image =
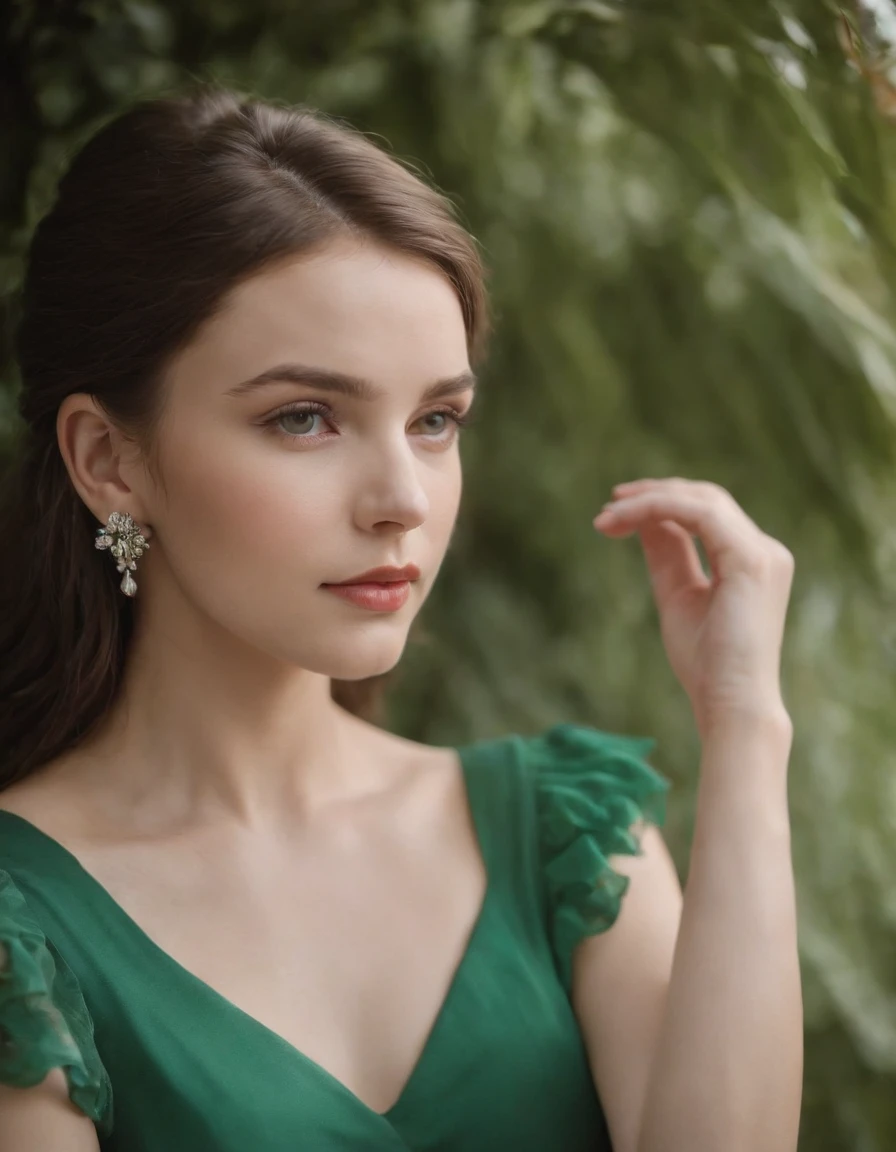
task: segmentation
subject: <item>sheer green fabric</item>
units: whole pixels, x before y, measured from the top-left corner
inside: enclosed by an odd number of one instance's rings
[[[611,855],[639,853],[635,822],[663,823],[668,782],[643,759],[655,742],[564,723],[535,736],[512,735],[457,748],[488,880],[484,903],[422,1052],[394,1106],[376,1113],[322,1067],[192,974],[154,943],[66,848],[24,819],[0,810],[0,939],[6,956],[0,980],[0,1082],[26,1087],[40,1082],[51,1067],[64,1068],[72,1101],[95,1121],[103,1152],[240,1152],[252,1144],[263,1152],[339,1150],[479,1152],[511,1147],[520,1152],[610,1152],[609,1135],[569,997],[572,952],[583,936],[607,930],[618,916],[627,881],[612,869]]]
[[[48,942],[29,910],[24,898],[6,871],[0,871],[0,1083],[22,1088],[40,1084],[52,1068],[64,1068],[72,1101],[95,1122],[100,1133],[109,1133],[112,1127],[111,1085],[95,1046],[93,1023],[74,975]]]
[[[583,937],[607,931],[617,919],[630,878],[614,871],[608,858],[612,855],[637,855],[641,853],[639,837],[631,826],[641,820],[661,826],[665,821],[668,784],[643,759],[657,746],[654,739],[611,734],[564,723],[527,742],[527,755],[534,769],[540,843],[552,917],[552,941],[566,988],[570,989],[572,952]]]

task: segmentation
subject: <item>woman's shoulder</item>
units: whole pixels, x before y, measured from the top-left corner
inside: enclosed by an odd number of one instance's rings
[[[79,822],[83,806],[77,789],[72,787],[74,757],[70,754],[64,754],[45,764],[27,776],[8,785],[0,793],[0,813],[6,812],[27,821],[49,835],[62,839]]]
[[[60,799],[42,786],[36,786],[29,779],[9,786],[0,792],[0,814],[5,812],[39,826],[45,823],[48,815],[52,816],[53,812],[61,809]]]
[[[629,826],[645,807],[652,822],[662,821],[669,781],[649,760],[657,742],[654,737],[613,732],[582,723],[560,722],[526,734],[515,730],[480,736],[450,745],[428,745],[383,732],[376,736],[385,762],[390,762],[399,779],[413,783],[451,777],[461,769],[472,802],[509,814],[505,805],[519,804],[536,810],[547,844],[568,835],[571,828],[590,816],[606,815],[611,808],[611,823]]]
[[[116,778],[116,762],[108,750],[86,744],[65,751],[0,791],[0,825],[6,813],[31,827],[9,821],[10,830],[15,823],[16,841],[28,844],[29,853],[50,854],[54,862],[59,860],[59,848],[78,859],[91,859],[95,848],[117,840],[120,832],[120,812],[127,810],[125,803],[116,803],[112,785]],[[0,834],[0,851],[5,838]]]
[[[628,881],[614,858],[641,854],[641,836],[646,825],[664,825],[670,780],[649,761],[657,741],[651,737],[612,732],[586,724],[563,722],[529,734],[514,732],[468,745],[467,773],[474,809],[478,810],[481,840],[493,860],[505,862],[504,874],[529,875],[542,894],[550,937],[564,982],[569,986],[572,951],[584,936],[606,931],[617,918]]]
[[[649,760],[658,742],[653,737],[612,732],[581,723],[560,722],[526,734],[515,731],[478,739],[457,748],[470,773],[488,778],[498,788],[515,787],[525,789],[547,817],[569,803],[578,808],[587,799],[604,804],[615,798],[649,802],[658,812],[670,782]]]
[[[0,867],[0,1071],[0,1085],[19,1089],[37,1086],[53,1073],[60,1086],[64,1083],[69,1098],[104,1134],[112,1131],[112,1084],[94,1043],[94,1025],[76,976],[44,931],[43,923],[11,873]]]

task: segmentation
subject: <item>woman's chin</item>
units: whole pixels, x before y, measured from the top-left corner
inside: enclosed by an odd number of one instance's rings
[[[403,632],[388,642],[382,637],[375,644],[370,637],[366,644],[362,641],[356,642],[349,651],[339,652],[337,644],[331,644],[328,651],[320,654],[320,659],[310,663],[307,656],[299,657],[296,663],[322,673],[336,680],[359,681],[386,674],[392,671],[400,661],[406,647],[407,635]]]

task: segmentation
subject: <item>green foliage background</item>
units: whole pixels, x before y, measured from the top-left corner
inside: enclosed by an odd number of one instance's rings
[[[308,102],[345,117],[417,162],[456,199],[488,258],[498,325],[479,422],[466,436],[463,520],[426,613],[427,641],[410,647],[392,702],[391,724],[418,739],[452,742],[571,719],[660,738],[654,760],[675,782],[667,837],[685,874],[699,751],[689,709],[666,664],[637,539],[609,542],[590,523],[615,482],[647,475],[706,477],[724,484],[766,531],[786,541],[798,560],[785,654],[785,697],[796,727],[790,782],[805,988],[807,1059],[801,1150],[882,1152],[896,1148],[896,607],[896,356],[894,128],[874,105],[872,88],[843,50],[837,5],[821,0],[425,0],[15,0],[6,12],[0,63],[0,280],[5,318],[0,395],[0,449],[13,443],[15,379],[8,343],[27,239],[68,156],[85,136],[134,97],[168,90],[193,77],[211,78],[276,100]],[[885,79],[894,13],[890,0],[867,1],[877,20],[857,9],[847,14]]]

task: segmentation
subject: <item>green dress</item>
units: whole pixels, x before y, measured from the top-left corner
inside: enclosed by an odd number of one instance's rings
[[[572,949],[583,936],[607,930],[617,917],[628,879],[612,870],[607,856],[641,852],[631,826],[638,818],[662,825],[669,782],[644,760],[656,741],[562,723],[534,736],[511,735],[459,747],[471,811],[488,875],[487,891],[470,939],[419,1060],[394,1107],[377,1114],[319,1065],[186,970],[153,942],[62,845],[22,818],[0,810],[0,1084],[35,1086],[54,1067],[64,1068],[71,1100],[95,1122],[103,1152],[326,1152],[334,1150],[476,1152],[601,1152],[611,1145],[569,996]]]

